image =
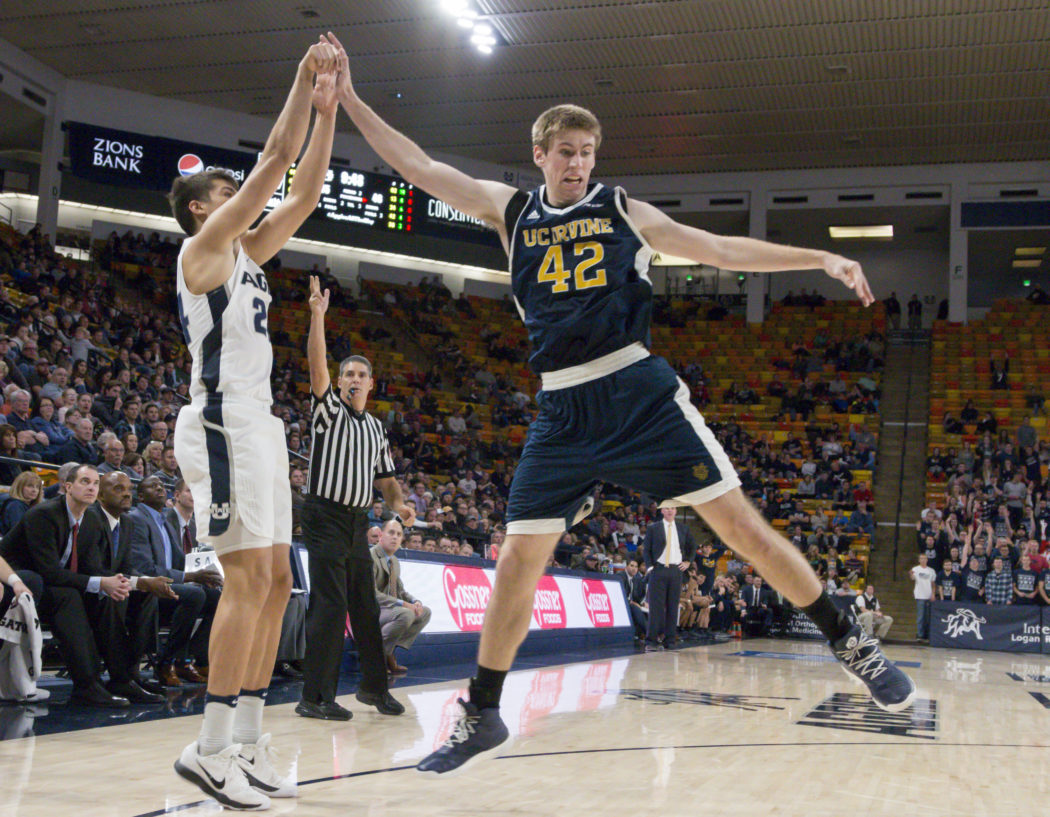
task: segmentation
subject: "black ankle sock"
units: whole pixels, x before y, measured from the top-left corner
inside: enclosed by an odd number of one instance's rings
[[[479,665],[476,676],[471,679],[469,687],[469,701],[480,709],[491,708],[498,708],[502,691],[502,688],[507,671],[492,670]]]
[[[847,615],[836,607],[826,592],[822,592],[818,599],[810,605],[801,609],[819,628],[829,641],[834,642],[846,634],[853,625]]]

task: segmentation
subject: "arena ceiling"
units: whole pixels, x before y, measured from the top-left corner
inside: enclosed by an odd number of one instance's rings
[[[494,26],[499,43],[488,57],[480,54],[438,0],[41,0],[0,5],[0,36],[70,78],[269,117],[280,108],[294,65],[317,32],[331,28],[347,45],[358,90],[388,120],[429,148],[512,166],[528,167],[527,130],[538,111],[551,104],[570,100],[594,109],[605,125],[600,171],[614,175],[1050,159],[1050,3],[1037,0],[586,0],[471,0],[474,9]]]

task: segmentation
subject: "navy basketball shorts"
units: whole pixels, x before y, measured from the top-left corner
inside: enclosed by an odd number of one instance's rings
[[[647,494],[665,506],[702,505],[741,485],[732,463],[697,409],[690,403],[688,388],[664,359],[647,354],[639,360],[641,345],[630,355],[635,361],[585,382],[568,383],[570,378],[558,377],[556,389],[544,374],[544,388],[537,395],[539,411],[529,430],[521,459],[515,471],[508,504],[507,529],[509,534],[560,534],[590,513],[594,488],[598,482],[609,482]],[[632,350],[630,346],[592,363],[554,374],[559,375],[575,370],[593,374],[593,367]]]

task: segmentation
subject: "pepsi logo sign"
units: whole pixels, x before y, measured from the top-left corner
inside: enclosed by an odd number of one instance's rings
[[[246,175],[244,170],[237,170],[230,168],[221,168],[215,165],[206,165],[203,159],[197,155],[192,153],[182,154],[177,163],[178,172],[182,176],[190,176],[205,171],[210,171],[218,169],[223,169],[230,173],[239,183],[243,183]]]
[[[185,154],[179,158],[177,166],[180,176],[189,176],[204,171],[204,164],[200,157],[191,153]]]
[[[584,579],[581,583],[581,588],[583,595],[584,605],[593,627],[613,627],[613,613],[611,600],[604,582],[597,580]]]
[[[442,582],[447,604],[457,628],[463,632],[481,631],[484,616],[492,591],[490,582],[483,569],[454,565],[445,565],[443,573]]]
[[[534,598],[533,616],[536,623],[543,629],[557,629],[566,628],[567,618],[565,605],[561,590],[553,576],[545,575],[540,578]]]

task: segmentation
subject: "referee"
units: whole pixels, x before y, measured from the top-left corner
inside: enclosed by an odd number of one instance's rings
[[[403,714],[404,706],[390,695],[367,534],[367,513],[373,501],[373,484],[382,491],[386,504],[411,525],[415,510],[406,505],[397,479],[382,423],[364,411],[373,382],[370,362],[362,356],[350,356],[339,365],[338,396],[333,389],[328,369],[324,322],[330,296],[329,289],[321,292],[318,278],[311,275],[309,303],[311,314],[308,342],[312,411],[312,445],[308,490],[301,512],[302,529],[309,556],[310,592],[302,698],[295,711],[302,716],[347,721],[353,714],[335,701],[343,646],[344,623],[348,614],[358,652],[362,679],[356,696],[359,701],[376,707],[382,714]]]

